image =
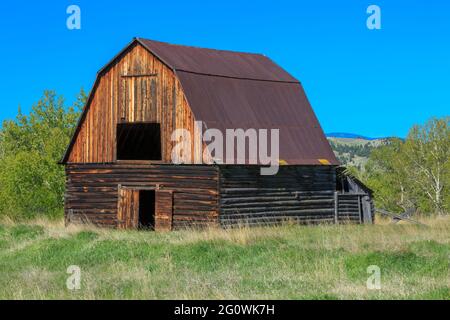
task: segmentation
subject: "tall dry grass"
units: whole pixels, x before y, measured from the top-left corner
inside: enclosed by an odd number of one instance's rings
[[[378,219],[376,225],[338,225],[306,226],[286,225],[281,227],[191,230],[162,233],[99,229],[89,225],[72,225],[65,227],[63,222],[39,219],[23,224],[3,219],[0,223],[0,269],[3,275],[0,280],[0,298],[25,299],[245,299],[335,299],[390,298],[449,299],[448,261],[450,253],[450,220],[445,218],[421,219],[428,227],[400,223],[395,225],[384,219]],[[69,265],[79,265],[82,271],[82,288],[78,291],[69,291],[64,284],[69,275],[65,271]],[[382,271],[382,290],[367,290],[367,267],[372,264],[379,265]]]

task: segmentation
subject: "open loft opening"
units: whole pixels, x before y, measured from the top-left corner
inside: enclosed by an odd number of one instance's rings
[[[162,160],[161,149],[161,131],[159,123],[121,123],[117,125],[117,160]]]

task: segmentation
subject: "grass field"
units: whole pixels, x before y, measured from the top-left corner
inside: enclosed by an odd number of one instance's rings
[[[0,299],[384,299],[450,299],[449,265],[450,247],[450,218],[427,221],[429,228],[411,225],[382,225],[368,226],[352,225],[307,227],[287,226],[255,229],[187,231],[164,233],[100,230],[93,227],[72,226],[65,228],[61,222],[36,221],[32,223],[21,224],[5,221],[0,224]],[[66,289],[67,269],[71,264],[81,267],[81,289],[74,291]],[[378,265],[381,270],[381,290],[368,290],[366,284],[369,265]]]

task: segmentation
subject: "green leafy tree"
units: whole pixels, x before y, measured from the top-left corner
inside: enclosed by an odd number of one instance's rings
[[[441,119],[433,118],[422,126],[414,126],[410,131],[405,144],[405,160],[411,170],[408,176],[408,180],[415,189],[425,198],[429,208],[435,213],[442,214],[448,209],[445,198],[448,194],[449,173],[450,151],[450,129],[449,125],[450,117],[446,117]]]
[[[45,91],[42,98],[33,106],[29,115],[23,115],[20,110],[15,120],[4,121],[0,134],[0,214],[8,215],[14,218],[23,217],[33,217],[39,215],[60,216],[62,212],[65,176],[63,167],[58,163],[68,144],[79,114],[79,110],[86,100],[86,93],[82,89],[73,106],[65,107],[64,99],[53,91]]]
[[[376,205],[382,208],[394,211],[402,211],[413,207],[424,213],[430,213],[439,214],[448,213],[449,207],[450,161],[450,141],[449,116],[439,119],[433,118],[424,124],[412,127],[405,141],[398,139],[391,140],[389,144],[377,148],[372,151],[364,171],[356,175],[375,191],[375,197]]]
[[[414,205],[411,201],[409,185],[406,180],[408,174],[404,159],[404,144],[402,140],[398,139],[392,139],[389,144],[373,150],[366,165],[364,177],[367,184],[375,191],[376,195],[375,201],[377,205],[386,209],[394,211],[399,211],[404,210]]]

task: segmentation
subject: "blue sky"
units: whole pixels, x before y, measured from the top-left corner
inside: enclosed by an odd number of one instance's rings
[[[326,132],[344,131],[370,136],[405,136],[413,123],[422,123],[431,116],[450,115],[450,2],[439,0],[405,0],[289,1],[140,1],[136,0],[118,1],[59,0],[55,1],[10,1],[2,3],[0,18],[0,37],[3,43],[0,58],[2,62],[0,120],[16,117],[18,104],[26,112],[40,97],[44,89],[54,89],[71,103],[81,86],[90,91],[97,71],[135,36],[181,44],[266,54],[300,80],[323,127]],[[366,9],[373,3],[381,8],[382,30],[369,30],[366,26]],[[66,9],[71,3],[81,7],[81,30],[68,30],[66,26]]]

